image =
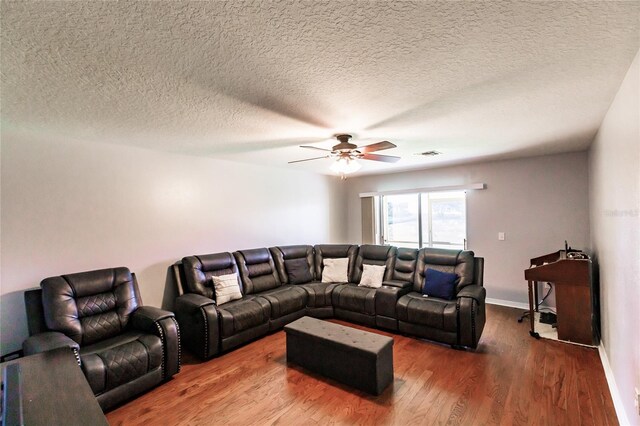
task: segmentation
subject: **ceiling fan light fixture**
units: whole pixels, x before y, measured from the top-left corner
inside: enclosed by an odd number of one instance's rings
[[[334,172],[343,175],[353,173],[357,171],[361,168],[361,164],[354,159],[347,158],[341,157],[336,160],[329,168]]]
[[[398,147],[389,141],[382,141],[360,147],[348,141],[353,137],[348,134],[339,134],[334,137],[340,142],[329,149],[304,145],[300,146],[303,148],[322,151],[326,154],[322,157],[308,158],[299,160],[289,161],[289,164],[297,163],[327,158],[332,158],[336,160],[330,167],[330,169],[345,179],[345,175],[356,172],[361,168],[361,164],[357,160],[363,160],[390,163],[394,163],[400,160],[401,157],[377,154],[377,151],[385,150]]]

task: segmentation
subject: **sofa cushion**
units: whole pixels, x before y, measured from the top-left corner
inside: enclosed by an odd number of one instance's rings
[[[385,273],[386,266],[382,265],[372,265],[364,264],[363,269],[362,276],[360,280],[359,286],[373,288],[381,288]]]
[[[161,366],[163,355],[162,342],[158,336],[129,331],[112,338],[106,339],[98,343],[82,347],[80,351],[81,367],[94,394],[98,395],[136,379]]]
[[[399,298],[396,307],[398,320],[414,324],[423,325],[441,330],[453,332],[457,332],[457,319],[456,300],[452,301],[438,298],[429,297],[425,297],[421,294],[416,292],[411,292]]]
[[[349,263],[347,275],[349,277],[354,266],[356,257],[359,249],[358,245],[342,244],[321,244],[314,247],[315,257],[315,266],[316,270],[315,277],[316,280],[321,280],[324,265],[323,260],[329,258],[349,258]],[[348,279],[344,281],[345,283]]]
[[[431,297],[436,297],[450,300],[454,298],[456,285],[459,278],[456,273],[448,273],[439,271],[428,267],[425,271],[425,278],[422,293]]]
[[[227,274],[229,275],[213,276],[212,278],[215,291],[215,300],[217,305],[219,306],[231,301],[240,299],[242,298],[242,294],[240,290],[239,280],[237,274]]]
[[[364,245],[360,246],[352,269],[349,276],[350,277],[349,281],[355,283],[360,283],[363,268],[365,264],[374,265],[386,265],[386,271],[384,280],[392,279],[393,265],[396,254],[396,248],[392,246],[372,245]]]
[[[371,288],[364,287],[360,287],[356,284],[351,283],[347,284],[339,285],[334,288],[332,295],[333,308],[369,315],[375,315],[375,296],[376,290]]]
[[[335,283],[329,283],[314,282],[299,285],[298,286],[306,291],[308,296],[307,301],[307,306],[313,308],[331,306],[332,304],[331,297],[333,289],[339,284]]]
[[[392,276],[392,280],[397,281],[403,281],[413,283],[418,256],[418,249],[408,248],[398,248],[396,254]]]
[[[220,253],[190,256],[182,258],[182,266],[184,273],[183,289],[185,293],[194,293],[212,299],[215,297],[215,291],[211,277],[238,273],[236,262],[234,257],[231,253],[225,252]]]
[[[269,250],[265,248],[257,248],[259,249],[241,250],[233,253],[238,267],[243,286],[244,294],[247,295],[253,294],[279,287],[281,282],[275,267],[273,259]]]
[[[276,267],[280,280],[282,284],[294,284],[289,281],[289,277],[288,273],[290,268],[287,263],[294,260],[303,259],[305,262],[309,271],[311,278],[304,282],[310,282],[316,280],[315,271],[315,259],[313,246],[309,245],[291,245],[289,246],[282,246],[272,247],[269,249]],[[303,282],[299,282],[296,284],[301,284]],[[306,273],[305,274],[305,278],[307,278]]]
[[[249,295],[251,296],[245,296],[241,299],[230,302],[218,307],[221,332],[223,338],[230,337],[238,333],[269,322],[271,311],[271,305],[265,298]]]
[[[335,258],[333,259],[324,259],[323,262],[324,267],[322,274],[322,282],[326,283],[337,282],[348,282],[348,270],[349,258]]]
[[[307,258],[299,258],[295,259],[285,259],[284,261],[288,284],[300,284],[307,283],[313,281],[313,276],[310,268],[307,262]]]
[[[268,300],[271,306],[271,319],[279,318],[288,314],[304,310],[306,306],[308,297],[305,290],[296,285],[287,285],[278,288],[259,293],[259,296]]]
[[[49,330],[61,332],[82,345],[91,344],[114,336],[125,330],[128,324],[130,316],[140,304],[139,297],[133,276],[128,268],[120,267],[72,274],[48,278],[41,282],[43,310],[46,323]]]

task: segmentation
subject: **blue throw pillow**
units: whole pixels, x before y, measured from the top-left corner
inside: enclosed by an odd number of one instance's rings
[[[433,297],[441,298],[449,300],[453,299],[455,295],[455,289],[458,278],[457,274],[443,272],[433,269],[427,268],[424,273],[425,279],[424,285],[422,291],[422,293],[428,296]]]

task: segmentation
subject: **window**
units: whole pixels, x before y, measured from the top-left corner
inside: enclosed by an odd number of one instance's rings
[[[383,196],[383,240],[385,244],[397,246],[418,248],[420,243],[419,199],[416,194],[403,194],[399,195],[389,195]]]
[[[396,246],[417,248],[428,247],[459,249],[464,249],[466,245],[466,199],[464,191],[445,191],[407,194],[389,195],[382,196],[382,243]]]

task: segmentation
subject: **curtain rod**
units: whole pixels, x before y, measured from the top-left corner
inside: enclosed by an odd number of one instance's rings
[[[361,198],[385,195],[405,194],[409,193],[432,192],[442,191],[465,190],[481,190],[486,189],[486,183],[472,183],[474,184],[458,185],[447,186],[433,187],[426,187],[409,189],[401,190],[393,190],[373,192],[368,192],[360,193],[359,196]]]

